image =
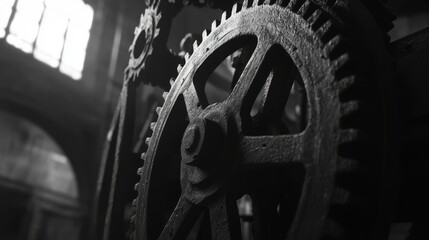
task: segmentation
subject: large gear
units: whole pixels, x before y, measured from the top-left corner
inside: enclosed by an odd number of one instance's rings
[[[145,9],[144,15],[143,13],[140,18],[139,26],[135,28],[133,41],[129,49],[130,55],[128,66],[127,68],[129,72],[128,77],[133,80],[137,79],[140,73],[145,67],[145,63],[147,58],[152,54],[153,50],[153,43],[159,34],[160,29],[158,28],[158,24],[161,18],[161,15],[158,11],[160,1],[155,1]]]
[[[179,73],[168,94],[164,94],[165,102],[162,108],[158,108],[159,120],[151,126],[154,135],[147,139],[148,151],[142,155],[144,166],[137,171],[142,178],[136,188],[140,194],[135,202],[137,209],[135,219],[136,239],[184,239],[201,214],[199,235],[204,239],[241,239],[235,200],[246,193],[251,196],[254,208],[253,217],[256,239],[369,239],[374,233],[371,225],[380,220],[376,214],[379,184],[374,175],[379,173],[383,133],[367,133],[373,130],[380,131],[380,119],[375,121],[376,126],[368,126],[371,119],[381,117],[365,104],[366,100],[374,101],[376,111],[383,103],[376,97],[378,84],[367,85],[368,74],[352,59],[360,54],[342,34],[340,25],[314,1],[283,1],[267,1],[262,5],[256,0],[251,7],[245,0],[241,8],[234,4],[229,17],[225,11],[220,22],[213,21],[211,32],[203,31],[201,45],[195,43],[193,56],[185,55],[186,65],[178,67]],[[209,104],[204,93],[204,87],[208,76],[218,63],[233,52],[245,46],[251,46],[253,53],[227,100],[219,103]],[[301,133],[288,134],[288,129],[274,133],[254,128],[259,125],[278,125],[290,89],[297,75],[305,89],[307,98],[307,124]],[[265,91],[263,104],[258,116],[250,117],[250,110],[260,90],[265,86],[270,72],[272,76]]]

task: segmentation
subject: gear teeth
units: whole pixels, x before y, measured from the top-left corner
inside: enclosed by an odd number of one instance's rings
[[[139,183],[136,183],[134,186],[134,190],[137,191],[138,191],[139,187]]]
[[[340,35],[337,35],[331,39],[326,45],[325,43],[324,51],[327,57],[331,60],[332,60],[338,57],[345,52],[342,50],[345,49],[344,46],[345,45],[344,41],[344,37]]]
[[[202,41],[204,41],[207,37],[207,30],[204,30],[202,33]]]
[[[185,62],[187,62],[188,61],[190,56],[189,53],[185,53],[184,59],[185,57]]]
[[[335,34],[334,27],[335,29],[334,23],[330,20],[326,21],[316,32],[316,34],[321,37],[319,38],[325,43],[331,39],[335,36]]]
[[[214,20],[211,25],[211,31],[212,33],[215,29],[216,31],[216,29],[218,25],[218,21],[216,20]]]
[[[134,215],[133,214],[130,218],[130,223],[134,223],[135,221],[136,216]]]
[[[244,0],[242,6],[242,10],[244,10],[248,8],[249,2],[248,0]]]
[[[357,76],[353,75],[352,76],[348,76],[338,81],[337,86],[339,93],[340,102],[341,101],[346,102],[357,98],[359,94],[358,93],[363,91],[362,89],[365,85],[362,81],[362,79],[359,79]]]
[[[263,4],[266,5],[271,5],[271,0],[265,0]]]
[[[366,132],[362,130],[352,129],[345,129],[340,131],[339,140],[339,144],[337,150],[338,156],[345,158],[350,158],[360,162],[370,162],[371,160],[367,154],[376,151],[377,147],[377,144],[374,138]]]
[[[145,142],[148,146],[149,144],[151,139],[152,138],[148,137],[145,139]]]
[[[162,96],[164,100],[166,100],[168,95],[168,92],[163,92]]]
[[[141,155],[141,159],[144,160],[146,159],[146,154],[144,151]]]
[[[357,100],[353,100],[355,101],[351,101],[341,104],[341,110],[340,110],[343,117],[355,114],[361,111],[365,108],[362,102]]]
[[[224,11],[221,16],[221,21],[222,23],[226,21],[227,17],[227,12]]]
[[[360,139],[362,134],[361,131],[360,131],[356,129],[344,129],[340,131],[340,139],[339,143],[341,144],[345,144],[353,142],[355,142],[359,139]]]
[[[156,126],[156,122],[152,122],[151,124],[150,122],[150,129],[153,130],[154,130],[155,126]]]
[[[141,168],[138,168],[137,173],[137,175],[141,176],[143,172],[143,167],[139,167]]]
[[[341,79],[347,75],[350,71],[348,71],[350,66],[351,59],[349,53],[346,53],[342,55],[335,60],[333,62],[334,69],[336,78],[339,79]]]
[[[169,82],[169,83],[171,87],[174,83],[175,79],[173,78],[171,78]]]
[[[276,0],[275,3],[276,5],[283,6],[287,4],[288,3],[287,0]]]
[[[177,67],[177,73],[180,73],[181,69],[182,71],[182,66],[179,64]],[[186,56],[186,55],[185,54],[185,56]],[[186,61],[186,60],[185,59],[185,61]],[[170,81],[171,83],[171,80]]]
[[[162,108],[161,107],[157,107],[156,110],[156,112],[158,115],[159,116]]]
[[[231,16],[236,14],[237,12],[237,3],[235,3],[232,8],[231,12]]]
[[[315,31],[323,25],[325,21],[323,20],[327,19],[322,10],[318,9],[309,17],[308,21],[313,31]]]
[[[137,199],[134,199],[132,202],[132,206],[135,207],[137,206]]]
[[[296,13],[304,2],[303,0],[291,0],[288,4],[287,6],[291,11]]]
[[[195,52],[198,47],[198,43],[196,39],[193,44],[193,52]]]
[[[253,7],[257,7],[259,4],[259,0],[253,0],[252,5]]]
[[[300,8],[297,13],[301,16],[306,20],[313,14],[316,9],[316,5],[311,1],[305,1],[305,2]]]

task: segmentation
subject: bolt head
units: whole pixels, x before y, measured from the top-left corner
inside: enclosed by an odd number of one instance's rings
[[[185,133],[184,137],[183,138],[183,146],[185,150],[189,153],[191,153],[196,150],[197,147],[200,139],[200,132],[197,126],[193,125],[194,126],[189,127]]]

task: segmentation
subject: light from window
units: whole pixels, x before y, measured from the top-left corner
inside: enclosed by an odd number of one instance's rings
[[[80,0],[18,0],[17,4],[14,0],[0,0],[0,38],[6,37],[7,42],[27,53],[33,53],[34,57],[54,68],[58,68],[62,72],[77,80],[81,79],[82,73],[93,17],[93,11],[91,7]]]
[[[6,34],[6,28],[8,24],[9,19],[12,13],[12,8],[14,4],[15,0],[0,0],[0,38],[4,38]]]

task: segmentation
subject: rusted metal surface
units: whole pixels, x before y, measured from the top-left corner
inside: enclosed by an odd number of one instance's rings
[[[354,44],[371,49],[382,48],[373,54],[375,59],[382,59],[386,50],[382,39],[367,41],[373,36],[371,30],[361,30],[361,41],[347,43],[342,31],[341,24],[351,23],[337,22],[330,14],[336,5],[330,1],[321,5],[311,1],[280,1],[273,5],[272,1],[250,3],[244,0],[243,5],[234,5],[231,11],[223,14],[220,22],[213,22],[211,31],[203,32],[201,44],[195,43],[192,56],[185,55],[186,65],[178,67],[178,75],[165,99],[164,107],[157,109],[158,119],[153,125],[153,135],[147,139],[148,149],[142,156],[144,163],[139,184],[135,222],[136,232],[135,239],[182,239],[187,236],[199,218],[210,220],[201,222],[197,239],[241,239],[240,219],[235,201],[244,194],[250,195],[253,203],[253,220],[256,239],[316,239],[336,236],[342,239],[364,239],[386,233],[376,233],[382,217],[377,206],[382,202],[377,193],[383,184],[378,177],[383,160],[385,129],[380,128],[383,118],[379,86],[390,80],[385,71],[391,66],[389,61],[374,63],[382,69],[376,69],[373,76],[355,65],[351,58],[363,55]],[[244,46],[250,54],[243,67],[236,74],[229,97],[225,101],[209,104],[204,90],[207,78],[218,63]],[[299,133],[290,133],[280,118],[295,80],[305,89],[306,124]],[[368,114],[366,106],[360,97],[363,93],[372,101],[377,114]],[[262,89],[264,93],[256,115],[251,115],[252,107]],[[371,17],[360,13],[365,7],[354,2],[352,16]],[[372,86],[365,85],[365,81],[377,81],[381,82]],[[376,119],[368,134],[369,121]],[[358,202],[363,198],[371,198],[372,202]],[[361,160],[371,156],[371,164]],[[358,24],[371,24],[369,20]],[[350,6],[343,8],[348,11]]]

